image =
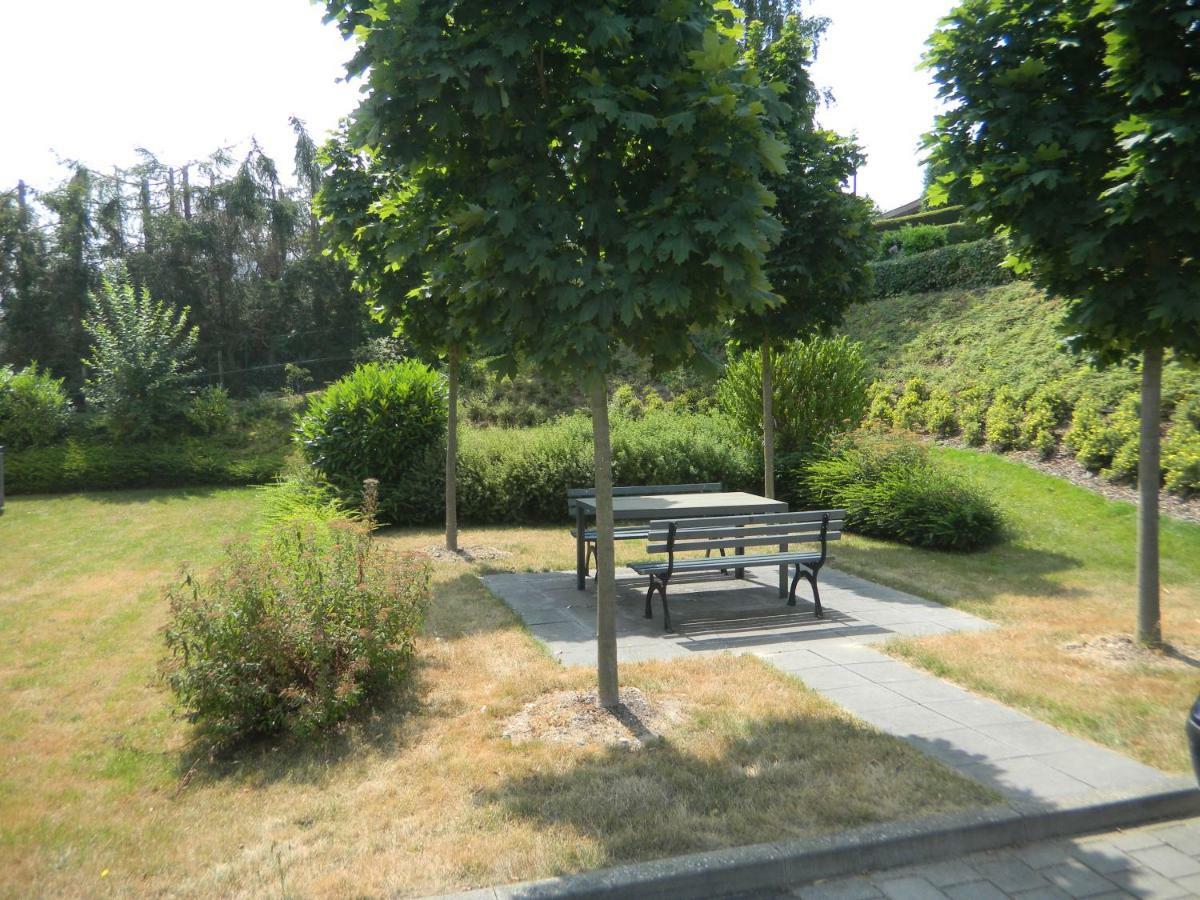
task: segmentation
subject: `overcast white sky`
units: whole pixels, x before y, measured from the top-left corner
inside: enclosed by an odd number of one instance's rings
[[[356,88],[338,81],[351,50],[333,27],[321,24],[322,8],[301,0],[68,0],[48,4],[0,0],[0,189],[11,188],[20,177],[36,187],[49,188],[64,175],[54,155],[102,169],[136,162],[135,148],[146,147],[167,163],[182,163],[253,135],[288,173],[293,143],[287,119],[292,114],[306,120],[317,138],[356,104]],[[935,99],[926,75],[915,71],[925,39],[954,0],[812,0],[807,10],[833,20],[815,69],[817,81],[834,92],[837,104],[821,113],[824,125],[858,135],[870,156],[857,185],[884,209],[915,199],[922,185],[916,142],[932,121]]]

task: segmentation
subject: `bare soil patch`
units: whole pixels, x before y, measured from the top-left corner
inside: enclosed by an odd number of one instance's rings
[[[512,556],[511,552],[490,546],[478,545],[462,547],[456,552],[450,551],[440,545],[429,545],[421,551],[438,561],[459,561],[469,563],[483,561],[503,559]]]
[[[541,740],[583,747],[622,747],[632,750],[640,750],[659,741],[664,730],[681,721],[684,713],[684,704],[675,698],[661,697],[650,699],[639,688],[623,687],[620,693],[621,703],[615,710],[600,707],[596,690],[560,691],[546,694],[527,704],[507,721],[503,735],[515,743]]]
[[[1147,647],[1137,643],[1129,635],[1116,634],[1110,635],[1090,636],[1061,646],[1064,651],[1086,657],[1099,663],[1119,668],[1144,667],[1175,669],[1200,668],[1200,649],[1182,645],[1174,646],[1169,644],[1157,649]]]

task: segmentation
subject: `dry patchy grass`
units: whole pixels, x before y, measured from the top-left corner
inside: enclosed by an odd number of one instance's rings
[[[171,716],[169,698],[154,677],[165,610],[160,591],[184,559],[211,565],[224,539],[248,531],[259,505],[253,490],[15,498],[0,521],[0,629],[0,677],[5,703],[0,712],[0,895],[407,895],[569,872],[625,861],[804,834],[987,802],[991,796],[899,741],[878,734],[759,661],[736,657],[623,666],[623,683],[677,702],[689,712],[651,749],[638,752],[507,741],[501,734],[508,718],[544,692],[588,688],[593,675],[555,664],[462,562],[439,563],[434,601],[414,682],[326,741],[310,746],[261,744],[215,760],[197,756],[190,728]],[[561,528],[469,531],[467,541],[511,550],[504,567],[569,567],[574,547]],[[396,546],[429,545],[437,535],[428,531],[386,535]]]

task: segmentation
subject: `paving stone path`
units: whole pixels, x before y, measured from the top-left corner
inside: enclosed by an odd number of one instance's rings
[[[776,569],[749,570],[746,580],[700,578],[671,580],[673,634],[663,631],[661,610],[656,601],[654,619],[644,619],[645,580],[628,569],[618,569],[618,658],[624,661],[679,658],[723,652],[754,653],[885,732],[892,733],[1011,799],[1053,807],[1097,793],[1165,789],[1174,782],[1163,773],[1089,742],[1075,738],[1012,709],[934,677],[873,649],[871,645],[898,635],[925,635],[992,628],[989,621],[831,569],[822,570],[821,587],[825,617],[817,620],[803,598],[794,609],[777,598]],[[534,635],[565,665],[595,666],[595,603],[591,580],[586,591],[576,590],[574,573],[503,573],[484,577],[485,584],[517,612]]]
[[[1038,843],[1013,849],[975,854],[951,861],[915,866],[799,887],[793,891],[770,895],[778,897],[797,896],[805,900],[910,900],[992,900],[996,898],[1081,898],[1181,898],[1200,897],[1200,817],[1141,828],[1067,840]]]

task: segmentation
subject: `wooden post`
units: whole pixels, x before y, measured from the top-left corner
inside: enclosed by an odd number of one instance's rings
[[[458,532],[456,502],[458,382],[458,347],[451,347],[448,354],[448,414],[445,471],[445,502],[446,548],[451,552],[458,552]]]
[[[590,383],[594,444],[594,482],[596,493],[596,560],[597,622],[597,667],[599,703],[603,707],[611,709],[619,705],[615,612],[614,519],[612,489],[612,469],[606,381],[602,374],[596,374]]]
[[[1139,495],[1137,540],[1138,544],[1137,576],[1138,604],[1136,641],[1149,646],[1162,645],[1160,600],[1159,545],[1159,494],[1161,474],[1160,457],[1161,391],[1163,347],[1148,347],[1144,353],[1141,390],[1140,433],[1138,476]]]

